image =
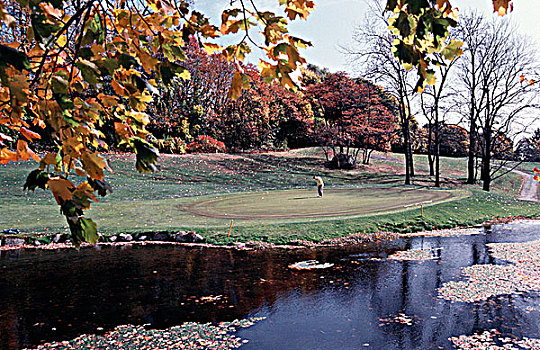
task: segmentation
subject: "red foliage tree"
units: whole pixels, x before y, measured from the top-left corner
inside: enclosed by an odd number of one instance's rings
[[[339,73],[329,74],[319,83],[309,85],[306,90],[306,94],[311,97],[314,108],[320,119],[316,129],[319,142],[324,149],[328,160],[330,155],[334,156],[329,166],[340,168],[350,168],[355,166],[356,160],[360,151],[363,151],[363,161],[366,165],[373,150],[388,151],[396,126],[396,120],[392,105],[392,100],[385,95],[382,89],[365,80],[359,79],[355,80],[350,78],[346,73],[340,72]]]
[[[215,131],[219,127],[220,117],[228,101],[227,95],[233,75],[236,69],[234,64],[230,63],[220,54],[209,54],[201,48],[195,39],[192,37],[185,51],[187,59],[180,64],[190,72],[190,80],[178,79],[169,87],[161,86],[159,95],[151,106],[154,117],[149,129],[157,138],[172,137],[179,137],[188,142],[200,135],[207,135],[216,136]]]

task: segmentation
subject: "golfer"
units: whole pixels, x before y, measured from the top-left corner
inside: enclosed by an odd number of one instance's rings
[[[323,182],[322,178],[318,176],[314,176],[313,179],[316,181],[317,185],[318,193],[318,197],[322,197],[323,195],[324,182]]]

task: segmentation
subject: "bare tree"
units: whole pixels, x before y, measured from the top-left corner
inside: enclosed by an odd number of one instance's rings
[[[449,86],[451,76],[450,74],[460,56],[453,57],[450,61],[445,60],[443,55],[435,54],[435,58],[438,63],[436,75],[438,75],[435,85],[431,86],[427,86],[421,95],[421,103],[422,111],[428,122],[428,159],[430,170],[430,175],[435,177],[435,187],[440,187],[440,149],[442,134],[441,132],[445,122],[444,116],[450,109],[450,105],[444,101],[451,101],[450,97],[453,93]]]
[[[413,114],[411,110],[411,100],[415,95],[415,83],[414,78],[416,74],[414,70],[406,70],[393,54],[392,49],[393,35],[388,33],[388,13],[384,11],[383,4],[376,0],[367,2],[369,16],[365,17],[362,23],[354,29],[353,37],[354,43],[349,47],[343,47],[344,52],[349,55],[352,62],[356,64],[360,74],[365,78],[371,80],[380,85],[397,100],[399,108],[399,122],[403,138],[405,162],[405,184],[410,184],[414,171],[410,125]]]
[[[524,131],[530,122],[525,116],[526,111],[537,106],[535,90],[536,90],[534,73],[537,68],[536,52],[530,40],[516,32],[516,27],[506,19],[488,19],[475,13],[462,16],[459,29],[459,35],[464,44],[465,53],[460,60],[460,99],[465,109],[464,114],[469,125],[470,143],[468,169],[468,183],[474,183],[476,178],[475,159],[479,149],[481,160],[481,176],[484,190],[489,191],[494,174],[500,167],[492,167],[493,152],[500,140],[514,137]]]

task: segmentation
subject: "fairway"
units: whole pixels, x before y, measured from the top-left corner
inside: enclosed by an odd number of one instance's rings
[[[453,191],[431,190],[397,187],[385,188],[326,189],[323,198],[318,198],[315,190],[298,189],[269,191],[221,196],[196,200],[181,207],[183,211],[194,215],[222,219],[268,220],[274,219],[332,217],[365,215],[396,210],[424,202],[431,203],[443,201],[453,196]]]

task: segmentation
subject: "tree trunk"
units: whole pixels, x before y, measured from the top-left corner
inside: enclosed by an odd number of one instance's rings
[[[468,163],[468,173],[467,184],[476,184],[476,166],[475,162],[476,144],[476,125],[474,119],[475,118],[471,118],[471,124],[469,132],[469,140]]]
[[[482,170],[483,190],[490,191],[491,175],[490,163],[491,161],[491,147],[492,149],[491,140],[491,130],[486,128],[484,138],[485,136],[485,141],[484,152],[482,162]]]
[[[370,164],[370,159],[372,152],[373,154],[374,149],[370,149],[368,152],[366,163],[366,164]]]
[[[440,187],[440,143],[438,142],[436,146],[435,163],[435,187]]]
[[[438,115],[438,109],[436,112],[434,136],[435,155],[435,187],[440,187],[440,132],[440,125]]]
[[[411,176],[413,175],[411,171],[412,167],[412,160],[410,156],[410,152],[411,148],[410,145],[409,122],[407,117],[404,117],[403,119],[402,127],[404,142],[404,148],[405,168],[406,172],[405,173],[405,184],[410,186],[411,182]]]
[[[429,173],[430,177],[435,175],[434,168],[434,162],[435,160],[433,156],[434,152],[433,153],[432,136],[432,125],[430,122],[428,125],[428,144],[427,149],[428,155]]]

